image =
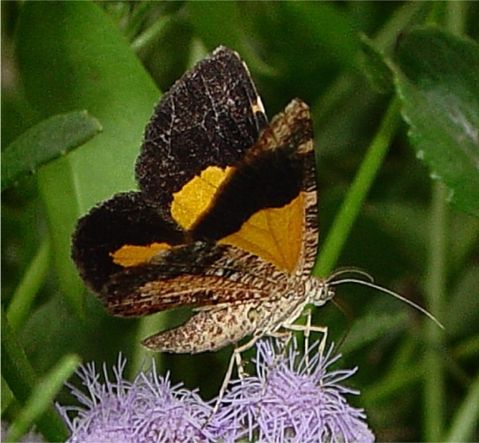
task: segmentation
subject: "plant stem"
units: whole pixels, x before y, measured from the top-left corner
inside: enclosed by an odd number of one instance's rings
[[[431,313],[441,320],[443,316],[445,299],[446,275],[447,229],[447,211],[446,202],[447,190],[441,182],[435,182],[433,189],[430,228],[430,247],[427,271],[428,275],[426,291],[427,305]],[[443,358],[439,350],[443,348],[443,332],[433,323],[427,321],[425,332],[429,346],[425,356],[425,366],[427,370],[424,375],[424,387],[425,441],[440,441],[442,436],[445,413],[445,390]]]
[[[30,312],[33,301],[36,295],[43,285],[49,269],[50,243],[47,237],[42,242],[37,252],[28,267],[21,281],[18,285],[12,297],[12,300],[7,309],[7,317],[13,330],[18,331],[25,322]]]
[[[66,354],[50,371],[47,375],[36,384],[23,408],[10,425],[5,441],[19,441],[21,436],[25,434],[33,425],[51,406],[54,400],[66,381],[73,373],[77,368],[81,362],[80,358],[73,354]]]
[[[431,209],[430,254],[428,262],[428,277],[426,295],[429,308],[432,314],[441,319],[445,310],[446,301],[447,249],[448,237],[447,208],[446,204],[447,192],[446,188],[441,182],[435,182],[433,188],[432,205]],[[426,441],[442,441],[446,408],[445,379],[443,357],[440,352],[445,346],[444,333],[429,322],[425,330],[429,346],[425,356],[425,362],[427,370],[424,376],[424,412],[425,416],[424,425],[424,434]],[[465,11],[461,1],[454,4],[446,3],[446,27],[455,34],[460,35],[464,29]]]
[[[335,266],[356,218],[377,174],[400,121],[398,98],[394,98],[389,105],[381,123],[379,129],[369,147],[362,163],[351,185],[340,209],[328,234],[318,260],[313,271],[313,275],[324,276],[329,274]]]
[[[31,393],[37,383],[37,378],[35,373],[27,358],[23,349],[20,345],[15,334],[10,326],[2,308],[1,328],[2,344],[1,348],[2,360],[2,375],[17,400],[23,405],[28,401]],[[37,421],[37,425],[40,431],[48,441],[63,441],[67,438],[68,434],[65,424],[55,409],[51,406]]]
[[[159,38],[164,31],[167,26],[171,21],[171,16],[166,16],[160,18],[143,32],[132,41],[130,45],[134,52],[138,52],[152,44]]]

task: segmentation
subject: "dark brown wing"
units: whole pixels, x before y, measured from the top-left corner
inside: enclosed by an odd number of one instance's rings
[[[99,292],[104,285],[112,275],[124,269],[125,263],[113,257],[114,253],[127,245],[144,246],[143,257],[150,257],[156,253],[154,248],[148,256],[148,252],[153,244],[176,245],[184,243],[184,233],[173,220],[169,219],[167,215],[162,215],[159,208],[145,201],[141,193],[131,192],[116,195],[111,199],[95,207],[86,215],[79,220],[72,241],[72,257],[76,264],[83,279],[94,291]],[[135,249],[136,255],[140,252]]]
[[[235,51],[220,46],[212,55],[199,62],[191,71],[182,76],[162,98],[156,108],[153,116],[146,129],[143,146],[136,165],[136,173],[140,188],[147,198],[169,211],[173,198],[173,194],[181,190],[183,186],[207,168],[215,166],[223,169],[237,163],[257,140],[260,132],[268,123],[259,97],[246,66]]]
[[[177,307],[188,306],[196,307],[223,304],[240,304],[253,299],[271,298],[273,293],[279,293],[286,288],[288,277],[270,264],[255,256],[231,246],[204,242],[196,242],[190,245],[177,246],[161,252],[148,264],[128,268],[113,275],[102,289],[102,297],[108,310],[114,315],[127,316],[137,316]]]
[[[240,303],[245,300],[270,296],[276,280],[282,284],[289,278],[280,269],[288,273],[308,273],[314,261],[317,239],[314,164],[311,123],[307,105],[295,100],[261,133],[267,121],[261,103],[245,66],[236,53],[225,48],[220,48],[176,83],[160,102],[146,130],[145,139],[136,169],[141,192],[120,194],[95,208],[79,221],[73,240],[72,255],[84,280],[101,296],[112,313],[119,315],[139,315],[183,305],[204,306],[220,303]],[[203,241],[181,246],[192,238],[219,240],[223,245]]]

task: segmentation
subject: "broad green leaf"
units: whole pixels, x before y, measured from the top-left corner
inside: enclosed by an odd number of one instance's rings
[[[27,97],[33,106],[45,116],[66,112],[76,109],[86,109],[101,121],[104,129],[102,133],[68,156],[46,165],[39,173],[39,188],[47,209],[52,240],[52,250],[62,291],[78,313],[82,313],[82,294],[83,286],[70,259],[70,239],[77,218],[95,204],[116,192],[128,190],[134,187],[134,162],[139,150],[143,132],[159,93],[152,81],[130,49],[126,41],[112,22],[94,2],[26,2],[23,6],[17,29],[17,48],[19,65]]]
[[[68,354],[61,359],[50,371],[45,377],[36,384],[31,394],[24,407],[12,422],[4,441],[16,441],[30,429],[42,414],[50,408],[56,396],[64,384],[77,368],[80,363],[79,357],[73,354]]]
[[[431,172],[431,176],[444,182],[450,191],[449,197],[452,203],[461,210],[479,216],[479,46],[473,41],[451,35],[433,28],[416,29],[402,38],[399,45],[396,56],[396,85],[403,104],[403,115],[410,127],[410,137],[418,157],[427,164]]]
[[[1,187],[2,191],[28,172],[33,173],[42,165],[54,159],[83,144],[101,131],[101,126],[99,122],[85,111],[75,111],[69,113],[53,116],[29,129],[9,145],[2,153],[1,176]]]

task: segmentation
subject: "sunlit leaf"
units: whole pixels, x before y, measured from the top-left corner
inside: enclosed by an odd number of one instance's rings
[[[17,29],[17,48],[20,69],[27,97],[33,106],[45,116],[66,112],[76,109],[87,109],[102,122],[104,132],[68,156],[46,165],[39,173],[39,188],[47,209],[52,240],[52,252],[58,272],[61,289],[81,316],[83,300],[82,293],[84,287],[70,259],[70,239],[77,218],[97,202],[110,196],[116,192],[134,188],[134,161],[138,153],[144,127],[159,96],[157,89],[119,31],[99,7],[92,2],[27,2],[23,6]]]

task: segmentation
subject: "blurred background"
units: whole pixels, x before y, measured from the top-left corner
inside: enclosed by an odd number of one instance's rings
[[[151,355],[139,347],[141,337],[183,321],[189,312],[161,313],[139,321],[109,318],[96,297],[84,288],[69,258],[70,238],[76,218],[98,202],[117,192],[134,189],[134,162],[140,147],[143,129],[158,98],[190,67],[221,43],[238,51],[248,65],[270,118],[296,96],[310,105],[314,122],[318,181],[320,234],[322,243],[394,94],[392,87],[381,88],[371,80],[361,54],[361,34],[367,35],[386,56],[392,55],[399,37],[414,26],[433,21],[444,28],[451,14],[459,14],[464,35],[478,39],[479,7],[475,2],[445,2],[89,2],[36,2],[2,1],[2,148],[43,118],[66,111],[86,109],[102,123],[104,132],[73,152],[41,168],[38,174],[24,178],[2,193],[2,304],[6,311],[27,276],[32,287],[28,310],[15,329],[35,370],[42,375],[66,353],[75,352],[85,361],[116,363],[119,351],[128,358],[128,372],[132,376]],[[336,301],[315,313],[315,323],[327,326],[342,358],[342,367],[360,367],[350,384],[362,392],[350,402],[365,409],[378,441],[418,441],[426,438],[428,426],[439,426],[446,433],[479,371],[479,230],[478,219],[445,206],[443,237],[445,247],[443,281],[446,296],[437,315],[447,328],[431,347],[431,325],[425,317],[389,296],[355,285],[340,286]],[[423,306],[429,305],[425,295],[434,269],[434,240],[431,235],[434,183],[426,166],[418,160],[408,140],[406,123],[400,121],[387,154],[335,267],[356,266],[370,273],[379,285],[392,289]],[[198,387],[204,399],[214,397],[221,383],[231,351],[196,355],[156,355],[160,371],[191,388]],[[436,425],[428,421],[427,379],[439,376],[440,411],[435,415]],[[15,414],[15,405],[2,381],[2,411],[7,419]],[[65,389],[59,400],[65,405],[74,401]]]

